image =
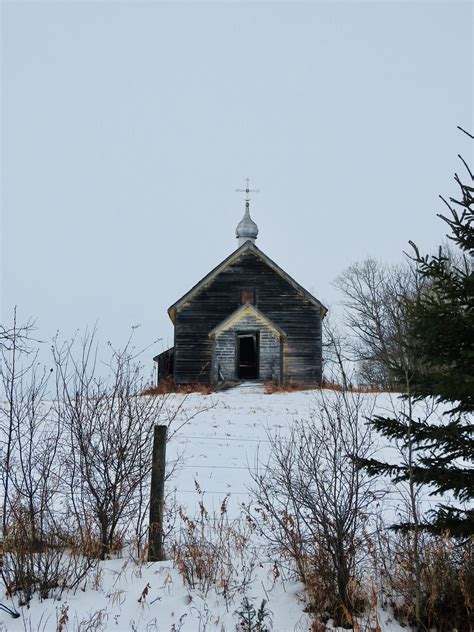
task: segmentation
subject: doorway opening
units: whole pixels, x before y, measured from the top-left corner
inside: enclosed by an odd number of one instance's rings
[[[259,347],[258,332],[251,333],[239,334],[237,336],[237,377],[240,379],[258,379],[259,372],[258,368],[259,362]]]

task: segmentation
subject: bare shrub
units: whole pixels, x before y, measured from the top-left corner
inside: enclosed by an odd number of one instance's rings
[[[112,349],[107,375],[101,376],[97,370],[97,345],[94,332],[87,332],[82,339],[60,344],[56,339],[53,349],[56,371],[56,415],[64,424],[63,465],[67,487],[65,498],[76,523],[79,536],[85,544],[86,537],[90,543],[90,528],[98,544],[96,555],[102,559],[115,552],[119,552],[132,538],[139,549],[145,544],[153,425],[160,423],[170,426],[179,419],[168,433],[168,440],[200,410],[186,414],[184,408],[186,395],[175,402],[172,395],[153,397],[143,396],[144,382],[142,367],[138,361],[129,342],[122,351]]]
[[[94,564],[92,560],[84,556],[82,551],[77,547],[69,545],[69,538],[64,534],[60,534],[43,530],[41,542],[33,541],[29,521],[29,516],[20,509],[14,512],[14,519],[8,523],[8,534],[5,540],[5,547],[6,551],[2,575],[8,595],[17,595],[19,599],[19,605],[26,605],[36,592],[40,599],[46,599],[50,597],[60,599],[65,590],[75,590],[87,576]]]
[[[68,527],[61,501],[61,478],[58,468],[58,457],[62,434],[62,427],[58,419],[52,417],[50,404],[46,401],[49,373],[36,363],[36,354],[32,348],[18,347],[14,327],[11,347],[3,349],[3,361],[1,368],[3,395],[0,410],[0,439],[6,446],[6,458],[2,465],[2,477],[4,484],[4,494],[2,526],[5,538],[2,577],[8,595],[18,595],[21,604],[28,603],[35,592],[42,600],[52,595],[60,596],[65,589],[75,588],[87,573],[92,564],[77,548]]]
[[[416,626],[419,630],[434,629],[438,632],[450,632],[454,629],[470,632],[474,629],[474,571],[472,542],[460,544],[447,536],[442,537],[434,536],[424,533],[419,537],[418,550],[420,570],[419,591],[421,602],[421,616],[417,616],[417,594],[415,560],[413,554],[413,532],[390,534],[383,539],[383,569],[384,589],[388,594],[392,608],[401,623]]]
[[[149,473],[149,449],[154,423],[157,417],[157,407],[148,399],[139,397],[142,387],[139,369],[134,363],[128,350],[112,354],[110,373],[106,378],[96,377],[94,335],[86,335],[82,342],[79,359],[73,356],[73,343],[60,347],[56,344],[53,350],[57,373],[57,416],[63,420],[65,430],[63,466],[67,473],[67,502],[76,521],[81,539],[89,533],[88,520],[91,516],[98,545],[97,556],[102,559],[122,547],[127,529],[137,509],[133,499],[140,482]]]
[[[12,475],[18,471],[15,467],[13,461],[18,454],[24,455],[18,443],[18,439],[22,436],[24,421],[28,423],[27,433],[30,435],[38,430],[38,424],[37,414],[41,404],[41,397],[45,392],[48,376],[44,374],[38,375],[36,360],[37,354],[33,346],[34,341],[31,337],[33,329],[31,321],[26,325],[22,326],[17,324],[17,311],[15,307],[13,314],[13,322],[11,326],[0,326],[0,352],[1,356],[0,369],[1,386],[0,423],[0,445],[2,457],[1,464],[1,475],[4,488],[2,508],[2,531],[6,533],[9,497]],[[23,478],[27,478],[28,474],[22,461]]]
[[[4,518],[4,532],[7,537],[11,513],[21,511],[23,524],[27,525],[28,540],[34,548],[42,544],[44,530],[50,530],[55,519],[52,510],[59,496],[60,481],[55,467],[61,430],[60,424],[50,419],[50,406],[43,402],[48,384],[48,375],[33,363],[18,372],[4,373],[4,386],[10,395],[2,407],[2,419],[8,419],[10,446],[8,464],[3,473],[3,478],[8,480],[8,486],[5,481]]]
[[[371,453],[373,444],[370,431],[361,418],[370,412],[363,396],[344,391],[322,396],[320,402],[309,419],[295,424],[288,437],[270,436],[271,452],[269,460],[263,467],[261,462],[253,476],[254,509],[250,509],[250,519],[261,531],[273,550],[291,562],[307,591],[310,608],[319,620],[333,617],[337,624],[347,623],[366,606],[366,594],[362,588],[366,553],[363,536],[369,528],[370,509],[376,497],[371,480],[356,467],[355,458]]]

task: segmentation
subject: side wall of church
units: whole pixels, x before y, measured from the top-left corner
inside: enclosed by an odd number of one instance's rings
[[[212,383],[212,371],[213,342],[208,333],[238,308],[242,302],[242,292],[249,289],[254,291],[256,307],[288,335],[284,346],[283,371],[283,380],[307,383],[321,382],[322,369],[322,352],[321,319],[319,308],[285,279],[271,268],[255,252],[247,251],[230,264],[181,307],[175,318],[175,351],[174,378],[176,383]]]

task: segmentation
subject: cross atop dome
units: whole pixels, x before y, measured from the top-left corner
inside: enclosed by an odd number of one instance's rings
[[[245,193],[245,209],[244,216],[236,228],[236,237],[238,240],[238,245],[239,247],[249,240],[255,243],[258,233],[258,228],[256,224],[250,216],[250,193],[258,193],[259,189],[250,189],[249,178],[246,178],[246,189],[236,189],[236,192],[241,192]]]

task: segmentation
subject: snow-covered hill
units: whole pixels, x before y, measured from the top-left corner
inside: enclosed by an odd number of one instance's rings
[[[224,591],[222,586],[191,589],[185,585],[179,572],[172,561],[151,564],[138,562],[128,555],[101,563],[87,581],[73,594],[63,594],[59,600],[48,599],[41,602],[35,597],[28,607],[20,608],[21,618],[14,620],[0,612],[0,630],[37,632],[58,631],[126,630],[172,632],[234,631],[239,620],[237,613],[245,596],[258,608],[265,598],[272,630],[281,632],[310,631],[311,622],[305,608],[303,588],[282,568],[275,572],[275,560],[267,553],[263,542],[253,539],[234,561],[231,584]],[[251,471],[268,458],[270,446],[269,437],[276,433],[285,436],[298,421],[308,419],[321,406],[321,398],[336,397],[332,391],[307,391],[266,394],[260,384],[249,384],[225,392],[208,395],[176,395],[176,402],[185,397],[184,404],[170,431],[178,427],[188,416],[193,418],[171,437],[167,449],[169,462],[179,460],[178,468],[168,485],[168,492],[175,492],[177,504],[183,506],[188,515],[194,515],[201,500],[210,514],[214,511],[218,514],[223,500],[228,497],[227,520],[231,521],[240,515],[242,504],[250,501]],[[394,395],[365,395],[369,409],[374,405],[379,411],[399,406]],[[397,632],[401,629],[386,612],[378,609],[382,632]],[[398,500],[392,497],[392,512]],[[387,456],[391,451],[379,444]],[[9,599],[2,602],[11,605]]]

